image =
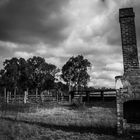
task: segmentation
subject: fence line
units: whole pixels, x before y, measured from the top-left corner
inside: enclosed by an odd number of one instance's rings
[[[12,103],[16,102],[21,103],[37,103],[41,102],[54,101],[69,101],[70,97],[69,95],[55,95],[57,96],[50,95],[46,95],[42,94],[38,95],[35,95],[24,93],[24,95],[10,95],[12,94],[7,92],[6,96],[2,97],[0,97],[0,101],[1,103],[3,102]],[[116,92],[105,92],[102,94],[99,92],[92,92],[88,94],[89,98],[92,97],[116,97]],[[82,96],[82,97],[86,97],[87,96],[83,91],[83,93],[84,94],[80,95],[82,93],[77,94],[74,95],[74,98],[78,98]]]
[[[68,96],[61,96],[57,97],[59,96],[45,95],[40,96],[42,95],[25,95],[27,96],[23,95],[19,95],[13,96],[15,95],[9,96],[9,95],[5,97],[0,97],[0,102],[3,103],[3,102],[10,103],[18,102],[19,103],[36,103],[50,101],[68,101]]]

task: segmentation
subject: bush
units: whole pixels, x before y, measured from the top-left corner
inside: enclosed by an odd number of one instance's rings
[[[80,98],[74,98],[72,101],[72,106],[76,108],[84,108],[85,106],[85,102],[82,102],[82,97],[78,97]]]

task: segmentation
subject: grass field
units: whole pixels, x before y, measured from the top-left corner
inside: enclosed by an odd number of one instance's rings
[[[23,139],[30,140],[46,140],[55,140],[59,139],[64,140],[114,140],[121,140],[125,138],[117,138],[116,135],[116,109],[114,108],[94,107],[96,106],[89,107],[75,108],[72,106],[64,105],[66,106],[58,105],[53,106],[47,105],[43,106],[39,106],[35,108],[28,109],[27,113],[24,109],[24,112],[20,111],[19,113],[14,113],[15,109],[14,110],[14,111],[11,110],[6,112],[2,117],[0,124],[0,137],[3,137],[3,140],[25,140]]]
[[[118,138],[114,136],[101,134],[97,134],[93,132],[87,132],[83,133],[70,131],[65,131],[57,129],[51,128],[47,128],[41,127],[37,125],[31,125],[23,123],[14,122],[14,123],[10,121],[0,120],[0,139],[3,140],[123,140],[123,138]]]

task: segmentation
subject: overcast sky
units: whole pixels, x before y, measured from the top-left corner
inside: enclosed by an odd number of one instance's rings
[[[22,57],[26,59],[33,56],[40,56],[45,58],[46,62],[54,64],[61,68],[71,56],[75,56],[81,53],[86,58],[92,63],[92,68],[89,72],[91,76],[91,80],[89,84],[90,85],[102,87],[104,86],[109,87],[114,87],[115,83],[114,81],[114,77],[123,73],[122,58],[121,42],[120,33],[120,28],[118,16],[118,12],[119,8],[126,7],[134,7],[134,11],[136,15],[135,22],[136,20],[137,35],[139,54],[140,54],[139,42],[140,38],[140,0],[0,0],[0,63],[0,67],[2,67],[2,63],[6,58],[17,57]]]

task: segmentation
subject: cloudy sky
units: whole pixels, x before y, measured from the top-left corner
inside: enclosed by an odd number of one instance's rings
[[[45,57],[46,62],[56,64],[60,69],[71,56],[75,56],[81,53],[86,58],[92,63],[92,67],[89,72],[91,76],[91,80],[89,84],[90,85],[102,87],[103,86],[110,87],[114,87],[114,77],[123,73],[121,45],[120,33],[120,29],[118,17],[118,9],[124,7],[133,7],[136,15],[136,24],[137,32],[138,48],[140,43],[140,27],[139,23],[140,19],[140,0],[0,0],[0,66],[2,69],[2,63],[5,59],[13,57],[22,57],[26,59],[35,55]]]

